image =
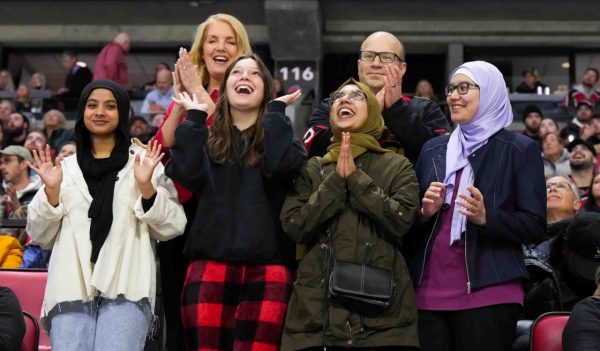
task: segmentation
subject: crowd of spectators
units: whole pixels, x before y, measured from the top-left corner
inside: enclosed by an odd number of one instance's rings
[[[521,134],[535,142],[533,155],[542,159],[546,190],[546,239],[538,244],[520,242],[528,275],[522,292],[525,296],[522,310],[515,309],[523,319],[534,319],[546,312],[571,310],[597,304],[590,296],[600,293],[597,270],[600,265],[600,94],[597,88],[599,72],[591,67],[585,71],[581,82],[566,94],[563,106],[573,113],[572,120],[561,128],[555,120],[545,115],[540,107],[534,104],[526,106],[521,117],[525,130],[496,135],[506,125],[498,124],[492,132],[480,141],[478,147],[494,147],[509,135]],[[120,33],[100,51],[93,71],[78,62],[77,53],[67,50],[62,53],[62,64],[65,70],[65,84],[49,96],[33,92],[48,90],[43,72],[35,72],[28,83],[15,85],[9,70],[0,70],[0,91],[15,96],[0,100],[0,173],[2,177],[0,196],[0,218],[27,219],[27,205],[43,183],[33,169],[37,166],[32,153],[47,147],[52,158],[65,158],[76,154],[75,134],[65,115],[78,109],[81,92],[93,80],[110,79],[123,86],[129,82],[125,58],[132,44],[128,33]],[[420,80],[412,99],[402,94],[402,78],[406,71],[403,45],[389,33],[376,32],[362,43],[358,65],[359,81],[353,81],[350,85],[370,92],[362,98],[368,100],[369,108],[381,108],[382,133],[377,135],[375,151],[381,146],[403,155],[415,165],[422,156],[421,149],[429,139],[452,133],[447,110],[438,102],[431,84],[425,80]],[[129,110],[127,128],[128,136],[147,144],[154,138],[165,144],[174,144],[175,127],[186,117],[183,108],[172,103],[173,97],[183,91],[196,92],[208,109],[206,124],[211,123],[226,66],[218,66],[219,60],[202,67],[203,76],[192,76],[185,68],[202,61],[192,47],[191,53],[180,49],[179,59],[173,69],[167,63],[158,63],[154,79],[145,86],[145,97],[140,111]],[[52,252],[37,245],[24,229],[4,229],[0,230],[0,268],[47,268]],[[344,93],[332,102],[328,98],[317,106],[310,120],[305,146],[310,156],[323,156],[331,152],[330,141],[349,146],[349,139],[343,141],[330,124],[330,110],[334,104],[346,99],[359,102],[363,96],[342,87]],[[485,79],[483,74],[468,76],[469,69],[455,73],[462,81],[456,81],[447,87],[448,101],[461,99],[478,85],[474,78]],[[541,94],[548,88],[538,80],[538,73],[534,68],[523,71],[523,81],[515,90],[519,93]],[[426,323],[420,322],[420,327],[433,325],[443,319],[436,309],[420,315],[431,319]],[[447,209],[439,202],[436,210],[426,216],[421,208],[421,225],[430,225],[428,221]],[[417,309],[426,310],[423,296],[428,297],[427,285],[417,290]],[[446,178],[459,189],[462,168],[454,171]],[[276,80],[272,98],[282,97],[285,93],[280,81]],[[182,243],[168,252],[171,261],[184,250]],[[450,229],[443,227],[452,243],[463,240]],[[479,231],[485,224],[485,210],[482,223],[475,223],[475,216],[465,216]],[[293,332],[284,330],[286,343],[297,342]],[[507,178],[530,177],[517,169]],[[481,106],[493,105],[496,97],[486,97]],[[240,47],[227,60],[246,54]],[[504,96],[505,85],[497,87],[497,96]],[[428,187],[421,184],[421,196],[441,197],[423,194]],[[379,64],[384,74],[372,74]],[[178,186],[180,202],[186,190]],[[452,217],[442,217],[448,225],[453,225]],[[430,283],[435,275],[425,275],[425,283]],[[306,202],[314,191],[307,188]],[[430,191],[446,191],[444,185]],[[169,310],[168,317],[181,315]],[[476,309],[466,303],[465,311]],[[182,295],[180,285],[174,295]],[[415,338],[407,346],[419,344]],[[424,258],[423,266],[432,264]],[[455,156],[463,163],[468,159]],[[509,280],[497,285],[515,283]],[[395,78],[395,84],[390,84],[390,77]],[[499,312],[490,312],[489,319]],[[504,83],[499,75],[495,80]]]

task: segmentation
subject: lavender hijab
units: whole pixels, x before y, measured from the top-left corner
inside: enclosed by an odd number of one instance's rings
[[[446,186],[445,203],[450,204],[454,191],[458,191],[458,194],[470,194],[465,186],[474,184],[474,174],[467,157],[485,144],[492,135],[511,124],[514,119],[503,76],[499,70],[492,64],[482,61],[471,61],[463,64],[453,71],[451,77],[460,74],[464,74],[473,80],[480,88],[480,98],[478,111],[470,122],[458,125],[451,135],[448,143],[446,155],[446,172],[444,182]],[[467,217],[458,211],[462,206],[455,206],[452,221],[450,244],[460,239],[461,235],[466,229]],[[456,172],[463,169],[458,189],[454,188]]]

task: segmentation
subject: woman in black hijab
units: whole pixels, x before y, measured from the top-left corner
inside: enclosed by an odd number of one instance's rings
[[[120,85],[108,80],[98,80],[87,85],[81,96],[75,129],[77,153],[62,160],[59,156],[53,166],[48,145],[45,150],[34,151],[35,166],[30,165],[40,176],[44,184],[31,203],[28,212],[28,230],[34,241],[44,247],[53,249],[43,309],[42,324],[50,333],[54,350],[142,350],[153,318],[156,270],[153,247],[155,240],[167,240],[182,233],[186,222],[182,207],[178,203],[175,189],[171,181],[163,174],[161,146],[155,142],[147,147],[136,140],[129,141],[127,135],[129,100],[127,93]]]

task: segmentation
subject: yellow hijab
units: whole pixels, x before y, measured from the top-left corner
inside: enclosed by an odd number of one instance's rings
[[[377,99],[369,87],[351,78],[341,85],[337,90],[338,91],[347,85],[353,84],[366,94],[367,110],[368,116],[364,124],[356,131],[351,133],[351,151],[354,159],[366,152],[371,151],[379,153],[392,152],[381,147],[378,141],[382,134],[384,129],[384,122]],[[333,133],[332,142],[328,148],[328,152],[323,158],[323,164],[337,162],[341,148],[342,133],[336,126],[334,122],[334,112],[331,108],[330,117],[330,121]]]

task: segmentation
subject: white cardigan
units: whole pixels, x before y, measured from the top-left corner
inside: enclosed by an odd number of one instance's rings
[[[178,202],[177,194],[172,181],[164,175],[164,167],[159,163],[154,170],[152,181],[157,193],[153,206],[145,213],[142,207],[141,195],[134,178],[134,155],[145,153],[145,147],[136,140],[132,143],[128,162],[119,173],[114,189],[113,212],[113,223],[95,264],[90,261],[91,252],[89,208],[92,200],[75,155],[69,156],[62,161],[63,179],[57,208],[50,205],[43,185],[28,206],[27,231],[35,243],[45,248],[53,250],[50,261],[48,278],[41,315],[45,317],[59,303],[76,301],[89,302],[99,295],[111,299],[122,296],[130,301],[139,301],[147,297],[153,310],[156,290],[156,266],[154,252],[154,240],[168,240],[182,234],[186,224],[186,218],[182,207]]]

